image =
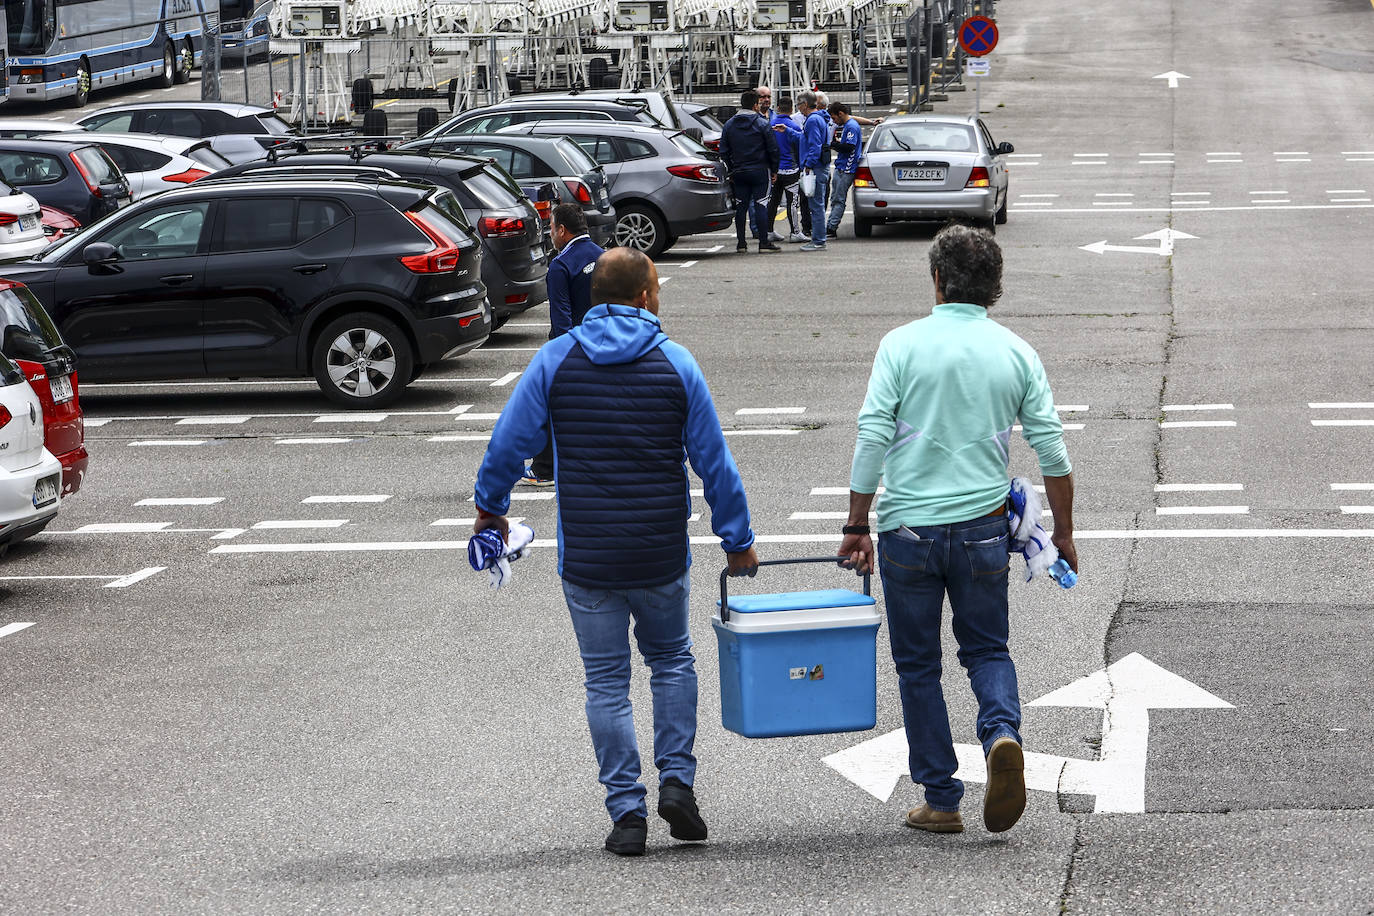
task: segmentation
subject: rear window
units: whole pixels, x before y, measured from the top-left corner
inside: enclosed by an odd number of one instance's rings
[[[935,123],[909,123],[907,124],[885,125],[877,131],[871,141],[870,152],[918,151],[976,152],[978,148],[972,129],[967,125]]]
[[[6,182],[16,185],[31,185],[55,183],[62,180],[66,174],[66,170],[57,156],[44,153],[17,152],[0,152],[0,172]]]
[[[425,220],[456,244],[472,237],[473,231],[450,192],[444,192],[427,197],[415,210],[423,211]]]
[[[689,135],[682,132],[671,137],[673,144],[687,154],[698,157],[709,158],[713,155],[706,146]]]
[[[74,158],[78,161],[92,183],[98,186],[117,183],[123,180],[123,176],[118,167],[104,151],[97,147],[85,147],[73,153]]]
[[[561,138],[555,141],[557,148],[567,162],[577,172],[587,172],[595,169],[597,164],[578,144],[567,138]]]
[[[250,117],[237,119],[236,123],[242,124],[254,133],[264,133],[276,136],[287,136],[293,133],[290,125],[272,112],[263,112]]]
[[[25,377],[22,371],[12,362],[0,353],[0,386],[6,387],[19,384],[25,381]]]
[[[224,157],[214,151],[207,142],[192,147],[186,151],[185,155],[198,163],[214,169],[221,169],[230,167],[232,163]]]
[[[718,132],[723,131],[723,123],[712,114],[709,108],[702,108],[698,110],[689,110],[689,114],[691,118],[709,130]]]
[[[50,349],[61,345],[60,335],[43,309],[30,292],[20,287],[5,285],[0,287],[0,320],[3,324],[3,330],[0,336],[0,352],[9,359],[21,359],[39,362],[47,361]]]
[[[465,213],[452,192],[445,191],[430,198],[429,202],[433,208],[439,211],[451,222],[462,228],[466,233],[471,233],[473,229]]]
[[[483,208],[505,208],[518,206],[521,193],[517,187],[496,177],[493,169],[484,169],[465,178],[464,184]]]

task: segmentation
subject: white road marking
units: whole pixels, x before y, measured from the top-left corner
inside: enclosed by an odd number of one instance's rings
[[[143,533],[163,531],[172,527],[173,522],[125,522],[123,523],[102,523],[88,524],[75,529],[73,533]]]
[[[553,488],[547,488],[543,490],[534,492],[515,492],[510,494],[511,501],[549,501],[554,499],[555,495]],[[467,501],[473,501],[471,498]]]
[[[1174,507],[1156,507],[1156,515],[1194,515],[1249,514],[1249,506],[1176,506]]]
[[[1332,483],[1329,487],[1334,491],[1374,491],[1374,483]]]
[[[1134,205],[1131,201],[1094,201],[1093,206],[1129,207]]]
[[[1342,151],[1341,154],[1345,156],[1374,156],[1374,151]]]
[[[742,429],[740,430],[728,430],[724,431],[724,435],[729,436],[786,436],[799,435],[801,431],[796,429]]]
[[[1342,514],[1374,514],[1374,506],[1370,505],[1344,505],[1340,507]]]
[[[1019,194],[1017,199],[1048,198],[1057,198],[1061,196],[1058,194],[1051,194],[1048,193],[1044,194]]]
[[[245,532],[248,529],[238,528],[228,528],[220,531],[219,533],[212,535],[211,540],[225,540],[232,539]]]
[[[1105,160],[1074,160],[1071,164],[1074,166],[1085,165],[1106,165]]]
[[[1235,405],[1229,403],[1217,403],[1213,404],[1187,404],[1165,405],[1160,409],[1165,412],[1182,411],[1200,411],[1233,410]]]
[[[0,627],[0,638],[14,634],[34,625],[34,622],[13,622]],[[11,577],[3,577],[7,579]]]
[[[1253,196],[1263,195],[1280,196],[1284,196],[1290,193],[1286,190],[1254,190],[1247,192]]]
[[[1234,159],[1208,159],[1206,164],[1218,164],[1241,163],[1244,161],[1238,157]]]
[[[451,409],[448,413],[451,415],[459,415],[468,412],[475,405],[469,404],[461,404]]]
[[[493,421],[499,419],[501,415],[500,412],[481,412],[477,413],[465,413],[459,418],[464,421],[472,420]]]
[[[801,414],[805,411],[806,407],[744,407],[736,410],[735,415],[797,414]]]
[[[502,387],[517,379],[522,373],[519,371],[514,371],[506,374],[492,382],[489,387]]]
[[[1359,410],[1374,409],[1374,402],[1309,402],[1308,407],[1314,409],[1355,409]]]
[[[315,495],[309,496],[302,500],[302,504],[326,504],[349,503],[382,503],[390,499],[391,495],[377,494],[369,494],[367,495]]]
[[[1061,423],[1061,426],[1064,431],[1078,431],[1085,428],[1085,424],[1077,423]],[[1013,432],[1019,432],[1023,430],[1022,426],[1018,424],[1012,427]]]
[[[1325,193],[1332,194],[1363,194],[1368,192],[1364,189],[1327,189]]]
[[[1136,196],[1132,193],[1100,192],[1093,195],[1096,197],[1125,198],[1130,198]]]
[[[316,416],[312,422],[319,423],[347,423],[351,422],[368,423],[379,423],[387,419],[388,414],[382,413],[350,413],[346,414],[325,414]]]
[[[493,353],[516,352],[534,352],[539,351],[540,347],[481,347],[471,352],[476,353]]]
[[[251,416],[205,416],[203,417],[186,417],[176,421],[176,425],[231,425],[247,423]],[[102,420],[100,424],[111,422],[108,420]],[[89,420],[86,425],[91,425]]]
[[[127,443],[128,447],[185,446],[198,446],[206,444],[206,440],[182,439],[180,440],[144,440],[132,441]]]
[[[337,528],[347,525],[348,519],[299,519],[297,520],[268,520],[257,522],[250,527],[254,530],[293,529],[314,529]]]
[[[476,518],[442,518],[431,522],[431,526],[469,527],[475,523]],[[509,523],[514,524],[525,521],[525,517],[512,516],[507,518]]]
[[[1313,161],[1309,158],[1276,158],[1275,163],[1304,163]]]
[[[1351,419],[1349,420],[1312,420],[1311,425],[1318,427],[1361,427],[1374,426],[1374,419]]]
[[[1374,162],[1374,157],[1364,158],[1359,158],[1349,157],[1344,160],[1350,162]]]
[[[1156,484],[1154,488],[1155,492],[1202,492],[1225,491],[1242,491],[1244,488],[1243,484],[1233,483],[1211,484],[1191,484],[1180,483],[1176,484]]]
[[[1202,192],[1171,192],[1172,197],[1210,197],[1210,191],[1204,191]]]
[[[1237,425],[1235,421],[1223,420],[1206,420],[1202,421],[1166,421],[1160,423],[1161,428],[1167,429],[1180,428],[1202,428],[1225,427],[1234,427]]]
[[[1228,151],[1214,151],[1205,153],[1206,156],[1241,156],[1242,152]]]
[[[1142,159],[1137,161],[1136,165],[1175,165],[1174,160],[1170,159]]]
[[[325,444],[345,444],[354,441],[349,438],[315,437],[302,437],[300,438],[284,438],[276,440],[275,444],[280,445],[302,445]]]
[[[1044,154],[1036,153],[1014,153],[1008,154],[1008,158],[1041,158]]]
[[[426,441],[433,442],[467,442],[490,441],[491,435],[483,435],[475,434],[473,435],[441,435],[429,437]]]
[[[1371,203],[1371,198],[1332,198],[1331,203]]]
[[[1084,404],[1082,405],[1054,405],[1054,409],[1058,412],[1066,413],[1077,412],[1086,412],[1090,409],[1090,405]]]
[[[1218,206],[1193,209],[1189,212],[1236,212],[1271,209],[1280,209],[1296,211],[1307,210],[1363,209],[1374,208],[1374,204],[1338,204],[1330,203],[1309,205],[1295,204],[1279,205],[1259,204],[1232,206]],[[1118,212],[1147,213],[1172,213],[1171,207],[1138,207]],[[1100,212],[1089,208],[1064,208],[1042,212],[1052,212],[1056,214],[1078,214]]]
[[[85,427],[89,428],[96,427],[101,427],[106,425],[112,421],[109,419],[95,419],[87,418],[83,421]],[[82,389],[89,387],[85,385],[81,385]]]
[[[813,487],[810,491],[810,496],[847,496],[852,491],[847,487]],[[875,495],[880,495],[885,492],[885,487],[879,486],[876,491]]]
[[[134,506],[201,506],[217,504],[224,501],[225,497],[165,497],[161,498],[146,498],[136,502]]]
[[[153,576],[165,570],[168,567],[149,567],[123,577],[118,578],[106,584],[104,588],[126,588]]]
[[[659,284],[660,288],[673,278],[669,276],[667,277],[659,277]]]
[[[1104,159],[1109,157],[1109,153],[1074,153],[1073,158]]]
[[[1139,152],[1136,154],[1140,157],[1172,157],[1176,154],[1172,152]]]
[[[789,520],[801,521],[816,520],[844,520],[848,518],[848,512],[816,512],[800,511],[789,514]],[[876,518],[876,512],[869,512],[870,518]]]
[[[1011,204],[1012,209],[1019,209],[1029,207],[1052,207],[1055,205],[1050,201],[1016,201]]]

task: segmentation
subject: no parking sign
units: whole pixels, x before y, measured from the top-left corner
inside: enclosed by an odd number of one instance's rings
[[[998,39],[998,32],[995,22],[984,16],[973,16],[964,20],[959,29],[958,36],[959,45],[968,56],[981,57],[991,52],[996,46]]]

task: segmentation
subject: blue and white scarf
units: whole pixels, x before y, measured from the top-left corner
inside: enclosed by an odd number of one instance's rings
[[[1059,557],[1057,549],[1050,541],[1050,537],[1041,524],[1043,511],[1039,495],[1028,478],[1020,477],[1012,478],[1008,497],[1009,519],[1009,550],[1023,554],[1027,566],[1025,581],[1029,582],[1035,577],[1046,573]]]
[[[493,529],[486,529],[473,535],[468,543],[468,556],[470,564],[475,571],[486,571],[489,575],[489,587],[495,591],[511,581],[510,563],[522,558],[525,550],[534,538],[534,531],[527,525],[517,523],[509,526],[507,538],[503,540],[500,532]]]

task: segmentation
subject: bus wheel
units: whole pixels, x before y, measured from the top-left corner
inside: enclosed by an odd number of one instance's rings
[[[162,63],[162,67],[159,77],[158,83],[161,88],[171,88],[176,81],[176,74],[177,58],[172,44],[170,42],[165,45]]]
[[[181,53],[178,57],[174,80],[182,85],[189,82],[195,59],[194,54],[194,48],[188,38]]]
[[[91,76],[89,62],[84,58],[79,62],[76,74],[76,91],[71,101],[74,108],[83,108],[88,103],[91,86]]]

